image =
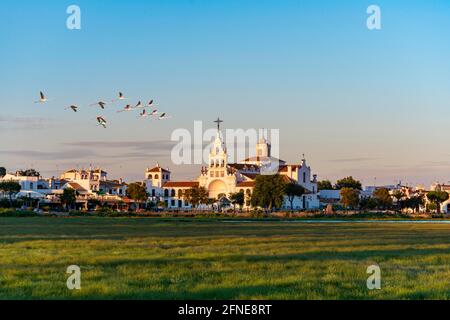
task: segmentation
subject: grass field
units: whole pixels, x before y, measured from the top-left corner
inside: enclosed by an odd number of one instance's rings
[[[331,224],[257,221],[233,223],[210,219],[106,218],[0,218],[0,299],[76,298],[125,299],[423,299],[450,298],[450,225],[426,224],[341,223]],[[382,269],[382,289],[369,291],[366,286],[366,267],[377,263]],[[81,266],[81,290],[68,290],[66,286],[66,267],[73,264]]]

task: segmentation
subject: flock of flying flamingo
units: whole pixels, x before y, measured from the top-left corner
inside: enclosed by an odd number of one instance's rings
[[[154,120],[164,120],[170,118],[165,112],[159,113],[158,109],[154,109],[154,101],[150,100],[146,105],[142,104],[140,100],[135,106],[128,104],[122,109],[117,111],[118,113],[137,110],[143,110],[139,114],[139,118],[144,118],[149,117]],[[106,129],[107,122],[103,116],[96,116],[97,125],[101,126]],[[43,104],[51,101],[46,97],[41,90],[39,100],[34,102]],[[103,111],[108,103],[102,100],[89,105],[90,106],[99,106]],[[128,99],[119,91],[118,97],[110,102],[111,103],[121,102]],[[71,109],[73,112],[78,112],[79,106],[75,105],[71,105],[63,109],[67,110]],[[151,108],[152,112],[147,112],[147,108]]]

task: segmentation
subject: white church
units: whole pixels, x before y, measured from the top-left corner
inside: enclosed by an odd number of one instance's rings
[[[208,157],[208,165],[202,168],[199,177],[193,181],[171,181],[171,170],[162,168],[159,164],[151,168],[146,169],[144,182],[152,200],[161,200],[165,202],[167,208],[190,208],[190,204],[183,199],[183,192],[193,187],[203,187],[209,192],[209,198],[217,199],[227,197],[231,194],[243,191],[246,197],[244,208],[248,206],[255,183],[256,176],[260,175],[268,163],[278,163],[277,174],[282,175],[286,182],[292,182],[297,183],[305,188],[306,192],[301,198],[296,198],[293,203],[294,209],[319,209],[319,202],[317,186],[317,176],[311,174],[311,169],[307,164],[304,156],[299,164],[288,164],[284,161],[271,156],[271,144],[265,139],[261,137],[256,146],[256,156],[248,158],[238,163],[228,163],[228,156],[226,147],[221,134],[219,122],[216,136]],[[282,208],[290,208],[290,204],[286,199]]]

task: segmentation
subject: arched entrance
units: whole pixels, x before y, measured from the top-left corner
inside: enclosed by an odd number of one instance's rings
[[[218,199],[217,198],[219,194],[224,194],[228,197],[228,193],[226,185],[223,181],[219,180],[215,180],[211,182],[208,187],[209,197],[214,199]]]

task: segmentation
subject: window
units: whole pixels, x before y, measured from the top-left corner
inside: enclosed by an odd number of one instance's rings
[[[153,179],[153,178],[152,174],[149,174],[148,177],[148,179]]]
[[[224,177],[224,172],[222,170],[220,173],[221,178],[222,177]]]
[[[306,172],[303,172],[303,183],[306,183]]]
[[[123,190],[121,189],[119,189],[119,194],[122,195],[123,194]]]
[[[170,190],[166,189],[164,191],[164,197],[168,197],[169,195],[169,191]]]
[[[175,200],[172,199],[171,202],[171,206],[175,206]]]
[[[151,193],[153,198],[154,196],[155,198],[156,193],[155,195],[155,189],[152,189]]]
[[[214,177],[214,171],[210,171],[210,177]]]
[[[172,189],[171,192],[171,196],[174,197],[175,197],[176,193],[174,189]]]
[[[184,190],[180,189],[178,191],[178,198],[181,198],[183,195],[183,191]]]
[[[33,183],[31,181],[30,185],[30,189],[33,189]]]
[[[154,179],[159,179],[159,175],[157,174],[155,174]]]

